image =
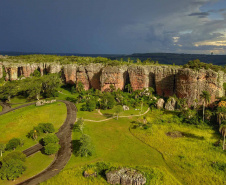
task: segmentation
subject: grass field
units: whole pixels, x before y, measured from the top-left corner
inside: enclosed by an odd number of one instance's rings
[[[207,126],[202,128],[198,128],[190,125],[180,124],[173,122],[162,124],[157,124],[155,121],[160,115],[158,110],[148,114],[148,120],[152,123],[152,127],[148,130],[140,129],[131,129],[132,133],[137,137],[149,145],[155,148],[160,151],[163,155],[168,165],[172,168],[176,175],[181,177],[186,184],[212,184],[212,185],[216,184],[220,185],[226,184],[226,152],[222,150],[221,146],[218,147],[214,146],[214,143],[219,140],[220,136],[218,132]],[[185,136],[177,138],[173,138],[166,135],[166,133],[172,131],[180,131]],[[167,114],[169,115],[163,114],[165,115],[161,115],[163,119],[168,120],[172,120],[173,115]]]
[[[2,110],[2,106],[0,104],[0,113]]]
[[[82,169],[85,165],[90,164],[101,161],[108,162],[115,165],[122,166],[144,166],[150,169],[155,169],[155,172],[161,176],[165,176],[158,180],[155,184],[161,183],[164,184],[181,184],[175,177],[171,170],[167,166],[161,154],[156,150],[143,143],[131,134],[129,130],[132,121],[137,118],[119,118],[119,120],[114,119],[104,122],[93,123],[91,122],[85,122],[85,128],[84,133],[88,134],[91,138],[95,148],[95,152],[93,156],[85,158],[76,156],[76,144],[77,144],[81,134],[77,132],[73,133],[73,137],[74,153],[71,158],[69,162],[63,171],[58,175],[49,180],[43,184],[53,185],[62,183],[67,184],[107,184],[103,177],[99,177],[96,179],[86,179],[82,177]],[[79,111],[78,116],[84,115],[83,113]]]
[[[18,150],[23,150],[33,145],[39,141],[33,141],[32,139],[28,139],[26,136],[27,134],[32,128],[40,123],[53,123],[57,131],[63,123],[66,117],[66,107],[65,103],[57,102],[53,104],[48,104],[43,106],[37,107],[34,105],[19,109],[0,116],[0,128],[1,132],[0,137],[0,143],[6,143],[11,139],[14,137],[21,138],[19,139],[24,139],[25,143],[23,147],[19,147]]]

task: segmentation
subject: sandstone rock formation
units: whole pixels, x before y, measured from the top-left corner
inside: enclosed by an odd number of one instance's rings
[[[116,184],[127,185],[142,185],[146,183],[146,179],[141,173],[136,170],[131,169],[127,168],[121,168],[121,169],[108,172],[106,174],[107,181],[108,183],[116,185]]]
[[[223,87],[223,75],[222,73],[218,73],[211,70],[204,70],[196,71],[189,69],[179,69],[176,79],[176,96],[180,98],[184,98],[187,99],[188,106],[190,106],[194,104],[195,99],[199,100],[200,105],[201,104],[200,95],[203,91],[207,91],[210,93],[211,97],[211,102],[213,102],[217,99],[215,98],[223,96],[224,92]]]
[[[164,99],[160,98],[157,102],[157,104],[156,104],[158,109],[162,109],[164,107],[164,103],[165,103]]]
[[[140,90],[144,88],[152,87],[157,95],[165,97],[169,97],[175,95],[180,98],[186,98],[189,106],[193,105],[196,98],[201,105],[200,95],[203,90],[208,91],[211,95],[211,103],[215,101],[217,97],[221,97],[225,95],[223,85],[226,81],[226,74],[221,71],[217,72],[210,70],[203,70],[195,71],[191,69],[185,69],[177,66],[157,65],[136,65],[106,66],[101,63],[92,63],[84,65],[72,63],[66,64],[60,64],[59,62],[27,63],[18,61],[12,62],[4,62],[0,62],[0,78],[3,78],[3,69],[5,72],[5,80],[15,80],[19,79],[23,76],[28,77],[36,70],[40,71],[41,75],[51,73],[58,73],[62,71],[62,75],[64,78],[66,84],[75,84],[79,82],[83,83],[86,90],[91,88],[98,89],[102,91],[107,91],[112,84],[117,89],[124,90],[126,84],[130,83],[133,90]]]
[[[128,69],[130,83],[132,88],[134,91],[137,90],[143,90],[141,89],[145,88],[149,87],[149,80],[147,67],[146,69],[145,66],[130,66]]]
[[[101,80],[100,79],[101,85],[101,90],[104,91],[109,90],[111,85],[112,85],[117,89],[124,89],[125,83],[126,85],[127,68],[126,66],[107,66],[102,69]]]
[[[165,109],[169,111],[174,111],[175,110],[176,102],[175,98],[171,97],[167,100],[167,101],[165,105]]]

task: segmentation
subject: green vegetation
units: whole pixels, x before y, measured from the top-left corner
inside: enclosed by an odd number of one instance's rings
[[[1,132],[0,139],[0,143],[4,143],[6,144],[10,139],[15,138],[19,138],[24,140],[24,145],[23,147],[19,147],[19,151],[27,148],[33,145],[37,142],[31,140],[26,137],[27,133],[35,126],[36,126],[40,123],[44,123],[48,122],[53,124],[57,131],[60,127],[64,121],[66,117],[66,107],[64,103],[58,102],[57,103],[49,104],[39,107],[37,107],[34,105],[29,106],[0,116],[1,121],[0,128]]]
[[[226,68],[224,66],[214,65],[212,63],[208,63],[200,62],[200,60],[198,59],[194,60],[192,60],[188,62],[189,63],[183,65],[184,68],[190,68],[196,70],[204,69],[209,70],[207,69],[212,69],[212,70],[217,72],[221,70],[222,71],[226,72]]]
[[[0,169],[0,176],[2,180],[6,180],[5,179],[9,180],[13,180],[19,177],[23,174],[26,169],[24,163],[26,159],[26,157],[23,153],[14,151],[16,152],[14,152],[10,153],[3,158],[2,161],[2,165]]]
[[[148,114],[147,119],[151,124],[150,128],[145,130],[141,128],[131,129],[133,135],[152,147],[155,148],[163,154],[164,158],[169,166],[170,166],[177,176],[181,177],[184,182],[188,184],[224,184],[226,176],[225,177],[224,165],[226,160],[226,156],[224,152],[219,145],[215,146],[214,144],[219,140],[219,134],[216,133],[215,130],[208,126],[203,126],[199,127],[192,125],[182,123],[180,119],[172,114],[165,114],[161,111],[155,110]],[[167,133],[177,131],[182,135],[172,137],[168,136]],[[162,121],[158,122],[160,115]]]

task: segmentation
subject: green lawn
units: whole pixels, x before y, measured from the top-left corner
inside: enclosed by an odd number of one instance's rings
[[[144,166],[156,169],[160,174],[164,174],[164,176],[160,181],[164,184],[180,184],[166,164],[160,153],[154,149],[143,143],[132,135],[129,130],[131,123],[134,119],[123,118],[119,118],[118,121],[114,119],[104,122],[95,123],[89,122],[85,122],[85,128],[84,133],[90,136],[95,147],[95,152],[93,156],[85,158],[86,157],[79,157],[75,156],[76,151],[75,150],[69,162],[63,171],[58,175],[49,180],[42,184],[62,184],[60,183],[69,184],[106,184],[106,182],[101,176],[94,180],[86,179],[82,177],[82,166],[100,161],[109,162],[116,165],[129,166]],[[81,134],[76,131],[73,135],[73,145],[76,145],[79,139]],[[81,116],[81,112],[79,112],[78,116]]]
[[[137,137],[142,140],[149,145],[155,148],[161,152],[166,160],[167,164],[171,167],[176,174],[178,176],[187,184],[194,184],[198,185],[207,184],[216,184],[220,185],[226,184],[226,151],[223,151],[221,146],[215,147],[214,143],[219,140],[220,136],[218,132],[207,126],[202,128],[198,128],[194,126],[190,125],[183,124],[179,124],[169,120],[172,120],[172,115],[168,114],[161,115],[162,118],[169,121],[168,123],[162,124],[156,124],[155,119],[160,117],[159,111],[155,111],[148,114],[148,120],[152,123],[152,127],[148,130],[138,129],[131,129],[132,133]],[[166,135],[166,133],[171,131],[179,131],[185,134],[184,136],[179,138],[173,138]]]
[[[14,137],[24,139],[25,143],[23,147],[18,148],[19,150],[23,150],[33,145],[38,142],[33,141],[32,139],[28,139],[26,136],[27,134],[32,128],[40,123],[53,123],[57,131],[64,122],[64,121],[66,117],[66,113],[67,109],[65,104],[60,102],[57,102],[53,104],[47,104],[43,106],[37,107],[34,105],[19,109],[0,116],[0,128],[1,132],[0,137],[0,143],[6,143],[11,139]]]
[[[0,180],[0,184],[9,185],[13,185],[23,181],[39,173],[44,170],[51,164],[54,159],[55,155],[47,156],[49,155],[44,155],[40,152],[37,153],[27,158],[25,164],[27,168],[24,174],[19,178],[14,181],[10,181],[4,180],[6,181]]]

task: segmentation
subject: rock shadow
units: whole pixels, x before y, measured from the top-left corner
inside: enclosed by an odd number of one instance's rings
[[[198,136],[194,134],[186,132],[182,132],[182,135],[188,138],[190,138],[200,140],[204,140],[206,139],[202,136]]]

